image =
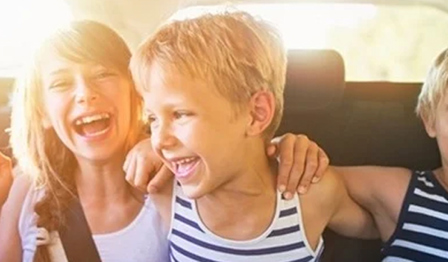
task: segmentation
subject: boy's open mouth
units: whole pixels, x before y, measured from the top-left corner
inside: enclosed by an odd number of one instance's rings
[[[172,168],[176,176],[176,177],[181,178],[187,177],[195,168],[199,163],[199,158],[197,157],[185,157],[183,158],[179,158],[170,161],[171,163]]]

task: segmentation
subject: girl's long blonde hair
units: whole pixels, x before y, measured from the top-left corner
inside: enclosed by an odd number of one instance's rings
[[[50,232],[56,230],[64,225],[63,214],[70,200],[75,194],[74,171],[77,167],[77,162],[73,154],[62,142],[52,128],[45,128],[42,123],[45,112],[43,101],[43,91],[40,64],[44,57],[44,50],[50,50],[59,56],[77,63],[94,63],[116,69],[131,81],[131,75],[128,68],[131,56],[130,50],[124,41],[115,31],[100,23],[92,21],[77,21],[49,36],[36,51],[23,77],[19,79],[13,96],[11,126],[11,137],[10,141],[14,154],[23,173],[30,176],[34,179],[36,187],[41,188],[46,192],[43,197],[35,206],[35,211],[38,215],[37,226],[46,228]],[[131,123],[126,148],[130,149],[137,141],[142,131],[142,102],[133,85],[131,91]],[[33,261],[50,261],[50,256],[46,246],[38,246]]]

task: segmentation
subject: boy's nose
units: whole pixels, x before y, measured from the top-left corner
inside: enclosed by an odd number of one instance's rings
[[[176,144],[177,139],[175,137],[171,132],[169,128],[164,125],[162,125],[158,128],[152,129],[151,131],[151,135],[152,143],[154,147],[160,149],[160,150],[173,148]]]

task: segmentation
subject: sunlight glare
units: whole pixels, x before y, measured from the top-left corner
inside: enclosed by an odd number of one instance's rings
[[[287,48],[292,49],[322,49],[327,47],[327,38],[330,32],[339,28],[355,28],[362,22],[374,18],[378,9],[374,5],[368,4],[243,4],[235,6],[197,6],[179,10],[170,20],[180,20],[188,18],[192,18],[204,13],[209,12],[215,13],[227,10],[232,11],[236,9],[249,12],[253,15],[258,16],[269,21],[279,29],[283,36]]]
[[[72,15],[66,3],[62,0],[10,0],[8,1],[0,1],[0,75],[12,75],[29,55],[37,44],[48,34],[72,20]]]

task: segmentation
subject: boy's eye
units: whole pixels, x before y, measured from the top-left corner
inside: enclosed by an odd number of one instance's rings
[[[112,72],[107,70],[102,70],[98,72],[93,75],[93,79],[98,80],[107,79],[105,78],[111,77],[115,75],[116,74]]]
[[[99,73],[95,75],[95,79],[103,79],[108,77],[112,75],[111,74],[107,72],[102,72],[100,73]]]
[[[181,119],[191,115],[191,113],[190,112],[182,111],[175,111],[173,114],[174,118],[177,119]]]

